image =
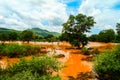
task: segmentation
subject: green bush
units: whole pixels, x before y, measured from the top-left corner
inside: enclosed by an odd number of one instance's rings
[[[89,49],[87,48],[82,48],[82,52],[86,55],[89,55]]]
[[[20,45],[16,44],[7,44],[4,46],[0,46],[0,51],[1,55],[11,57],[19,57],[26,56],[38,53],[40,52],[40,47],[36,46]]]
[[[59,75],[57,76],[53,76],[52,78],[52,75],[46,75],[40,76],[36,73],[32,73],[31,71],[23,71],[23,72],[16,74],[12,77],[9,79],[14,80],[60,80],[61,79]],[[7,77],[7,79],[8,79],[8,78]]]
[[[10,65],[8,66],[4,69],[0,69],[0,80],[60,80],[60,79],[59,75],[53,76],[52,77],[52,72],[56,72],[61,69],[62,66],[61,65],[55,58],[53,58],[45,56],[46,57],[38,58],[33,58],[35,57],[31,58],[33,59],[27,60],[24,58],[21,59],[20,62],[15,64],[11,66]]]
[[[99,77],[98,76],[99,80],[120,80],[120,45],[118,46],[116,47],[118,48],[114,48],[116,49],[109,51],[111,50],[108,50],[104,52],[97,56],[94,62],[94,69],[96,73],[97,73]]]
[[[0,44],[0,51],[2,51],[4,49],[5,45],[6,44]]]

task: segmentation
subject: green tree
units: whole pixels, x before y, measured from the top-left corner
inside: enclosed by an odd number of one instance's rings
[[[56,38],[52,35],[50,35],[52,34],[48,35],[45,37],[44,37],[47,41],[51,42],[55,41]]]
[[[59,36],[59,40],[62,41],[68,41],[68,37],[66,33],[61,33],[63,34]]]
[[[63,24],[63,28],[61,38],[62,38],[66,41],[70,42],[73,46],[75,46],[79,48],[80,47],[80,43],[84,48],[84,45],[86,45],[88,40],[87,39],[86,35],[85,34],[86,32],[90,32],[91,27],[93,27],[95,23],[94,18],[92,16],[88,16],[81,14],[79,14],[75,16],[74,15],[70,15],[68,21]]]
[[[120,23],[117,23],[116,27],[117,35],[117,40],[120,41]]]
[[[12,32],[9,32],[9,40],[13,41],[18,39],[18,33],[14,31],[10,31]]]
[[[98,35],[96,34],[94,34],[89,37],[89,41],[98,41]]]
[[[107,29],[109,30],[104,30],[100,31],[99,35],[98,40],[102,42],[111,42],[115,40],[115,33],[113,29]]]
[[[27,41],[29,44],[29,40],[30,42],[33,38],[33,32],[29,30],[26,30],[22,31],[22,33],[20,35],[21,40],[23,41]]]
[[[35,41],[39,41],[39,37],[41,37],[37,34],[33,34],[33,40]]]
[[[4,32],[0,34],[0,39],[3,43],[8,40],[9,40],[9,35],[5,32]]]

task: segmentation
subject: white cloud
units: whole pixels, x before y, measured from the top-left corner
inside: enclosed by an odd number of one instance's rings
[[[58,0],[63,3],[68,3],[75,2],[77,0]]]
[[[56,0],[0,0],[0,10],[1,8],[0,13],[0,27],[12,28],[17,29],[25,29],[34,27],[38,27],[44,29],[46,29],[50,31],[59,31],[60,33],[61,29],[61,24],[66,21],[66,20],[68,16],[66,10],[66,5]],[[44,20],[44,24],[43,22]],[[47,25],[47,29],[46,27]],[[2,21],[4,22],[1,22]],[[48,24],[45,24],[46,23]],[[53,28],[55,29],[52,29]]]
[[[98,30],[109,29],[110,28],[115,29],[116,24],[120,19],[120,10],[118,10],[112,7],[114,6],[119,2],[120,2],[119,0],[107,0],[103,1],[99,0],[83,0],[81,4],[79,9],[79,13],[83,13],[87,15],[92,16],[94,17],[96,22],[97,22],[95,26],[95,28],[92,28],[97,30],[100,29]]]
[[[0,15],[0,20],[4,19],[2,18],[4,17]]]

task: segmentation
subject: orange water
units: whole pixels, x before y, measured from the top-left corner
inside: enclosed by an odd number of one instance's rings
[[[69,50],[70,54],[69,53],[69,58],[66,60],[65,65],[66,67],[61,70],[60,73],[61,76],[63,80],[68,80],[67,76],[68,77],[69,76],[73,76],[75,79],[79,73],[82,72],[88,72],[92,70],[92,63],[91,62],[83,61],[82,59],[87,57],[81,54],[78,54],[81,52],[78,50]],[[59,61],[65,60],[64,59],[63,57],[62,60]]]

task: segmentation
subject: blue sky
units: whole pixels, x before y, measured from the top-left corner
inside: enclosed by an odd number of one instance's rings
[[[70,14],[76,15],[80,13],[81,13],[85,14],[89,16],[93,16],[96,22],[95,26],[93,27],[90,34],[97,33],[102,30],[107,29],[115,29],[116,23],[119,22],[120,22],[120,0],[103,0],[105,1],[97,0],[0,0],[0,27],[2,27],[11,29],[22,30],[37,27],[43,29],[49,30],[50,31],[61,32],[62,28],[62,23],[66,22]]]

